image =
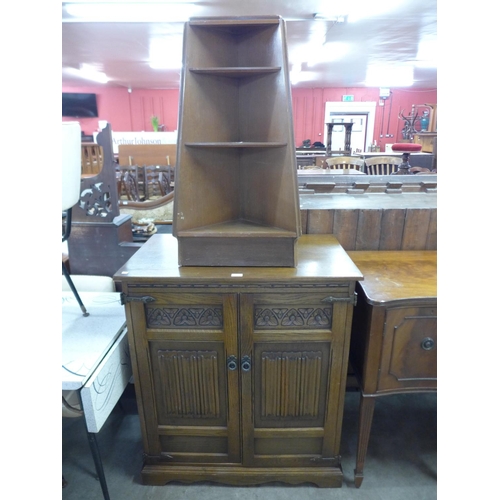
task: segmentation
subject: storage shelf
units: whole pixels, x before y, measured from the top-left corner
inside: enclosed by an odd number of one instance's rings
[[[260,28],[267,25],[279,25],[280,21],[279,16],[267,17],[260,17],[244,19],[243,17],[238,19],[221,17],[219,18],[200,18],[189,20],[189,25],[197,27],[220,28],[225,28],[229,30],[239,32],[240,29],[245,27],[254,28]]]
[[[295,156],[286,52],[284,23],[278,16],[250,18],[199,18],[190,20],[185,29],[184,64],[179,129],[178,161],[174,207],[173,235],[178,238],[180,263],[187,266],[270,266],[291,267],[295,265],[295,243],[301,232]]]
[[[235,78],[245,78],[251,76],[255,76],[272,73],[276,73],[282,70],[280,66],[276,66],[272,67],[223,67],[201,68],[190,68],[190,72],[215,76],[221,76]]]
[[[275,227],[268,226],[244,220],[238,220],[234,221],[228,221],[207,226],[186,230],[178,231],[178,237],[225,237],[237,238],[258,237],[281,237],[285,238],[296,237],[296,233],[294,232]]]
[[[254,142],[241,141],[237,142],[203,142],[185,143],[185,147],[210,148],[271,148],[284,147],[288,144],[284,142]]]

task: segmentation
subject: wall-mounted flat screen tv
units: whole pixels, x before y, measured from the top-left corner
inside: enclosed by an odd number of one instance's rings
[[[97,101],[95,93],[62,93],[62,117],[77,117],[81,118],[88,117],[98,117]]]

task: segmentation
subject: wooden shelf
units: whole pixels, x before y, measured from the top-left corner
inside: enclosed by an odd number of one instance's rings
[[[186,147],[213,148],[268,148],[285,147],[288,143],[280,142],[260,142],[238,141],[232,142],[195,142],[185,143]]]
[[[280,65],[275,67],[224,67],[202,68],[192,68],[188,69],[193,73],[234,78],[244,78],[266,74],[279,72],[281,69]]]
[[[229,17],[209,18],[201,18],[193,19],[189,22],[190,26],[214,28],[221,28],[232,32],[239,33],[241,32],[242,28],[249,28],[254,29],[269,25],[275,25],[280,23],[280,19],[279,16],[266,17],[262,16],[263,17],[245,18],[242,17],[238,18]]]
[[[178,237],[187,237],[191,236],[202,237],[222,237],[226,238],[267,237],[290,238],[295,237],[295,232],[284,230],[280,228],[272,227],[243,220],[237,220],[235,221],[229,221],[216,224],[178,232]]]

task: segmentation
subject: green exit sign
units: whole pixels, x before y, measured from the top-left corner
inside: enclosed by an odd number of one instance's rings
[[[342,102],[353,102],[354,100],[354,95],[343,95],[342,98]]]

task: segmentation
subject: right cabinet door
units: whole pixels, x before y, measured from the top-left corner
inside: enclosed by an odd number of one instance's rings
[[[243,464],[248,466],[273,467],[339,466],[339,446],[344,397],[344,388],[346,372],[346,330],[350,323],[349,311],[352,306],[345,301],[335,301],[325,293],[264,293],[260,294],[241,294],[240,299],[240,362],[242,405]]]

